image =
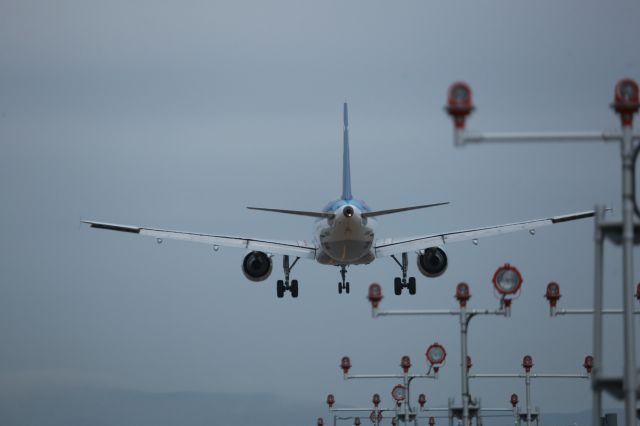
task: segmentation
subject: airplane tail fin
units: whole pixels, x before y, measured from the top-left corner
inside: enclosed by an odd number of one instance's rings
[[[342,199],[347,200],[352,199],[351,186],[350,166],[349,147],[348,119],[348,107],[346,101],[343,106],[343,120],[344,124],[343,141],[343,171],[342,194]]]

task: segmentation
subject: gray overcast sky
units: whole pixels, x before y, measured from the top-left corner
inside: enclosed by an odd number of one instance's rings
[[[365,292],[370,281],[382,282],[387,308],[454,308],[453,289],[460,280],[471,284],[471,307],[495,307],[489,280],[496,267],[507,261],[521,268],[526,281],[511,318],[485,318],[472,321],[470,347],[475,372],[517,371],[524,353],[533,355],[537,372],[579,372],[583,357],[591,351],[590,318],[548,318],[543,288],[551,279],[561,283],[564,308],[591,305],[593,242],[592,220],[540,230],[535,236],[515,235],[449,246],[450,269],[444,276],[429,281],[410,265],[418,280],[418,296],[393,297],[392,283],[399,270],[388,258],[350,270],[351,296],[337,295],[338,270],[302,261],[292,275],[301,281],[300,299],[276,300],[274,282],[282,275],[279,267],[262,285],[246,282],[239,268],[244,252],[169,241],[159,247],[153,240],[90,230],[79,225],[79,217],[129,224],[280,239],[312,239],[313,223],[307,219],[245,211],[247,205],[316,210],[341,193],[341,102],[350,101],[353,194],[378,209],[451,200],[450,206],[382,218],[378,237],[418,235],[585,210],[604,202],[620,214],[620,157],[616,144],[452,147],[451,123],[442,110],[449,83],[462,78],[473,86],[477,108],[469,124],[476,131],[617,129],[617,120],[609,108],[615,82],[622,77],[640,78],[638,2],[560,1],[517,2],[245,1],[0,1],[0,6],[0,321],[0,392],[12,392],[55,384],[84,384],[153,390],[199,390],[270,393],[318,402],[330,391],[344,404],[364,404],[375,390],[389,403],[392,383],[344,383],[338,366],[341,355],[351,355],[354,373],[396,372],[401,355],[407,354],[423,369],[425,348],[435,340],[446,345],[450,357],[439,381],[415,385],[437,406],[459,392],[458,326],[454,318],[371,319]],[[589,407],[588,383],[539,383],[534,386],[534,401],[546,411],[570,411]],[[520,383],[472,383],[472,390],[488,405],[504,405],[512,392],[524,393]],[[621,321],[608,319],[606,371],[617,374],[621,367]],[[608,306],[620,306],[620,251],[607,247]]]

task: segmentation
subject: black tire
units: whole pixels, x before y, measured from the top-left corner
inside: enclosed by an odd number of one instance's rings
[[[350,292],[350,283],[348,282],[346,282],[345,286],[345,290],[346,294],[349,294]]]
[[[277,283],[277,296],[278,298],[282,298],[284,295],[285,289],[283,280],[278,280]]]
[[[297,298],[298,296],[298,281],[296,280],[292,280],[291,283],[290,290],[292,298]]]
[[[395,295],[401,295],[402,291],[402,283],[401,278],[397,277],[394,280],[394,291]]]
[[[338,293],[341,294],[342,294],[342,283],[339,282],[338,285]]]
[[[408,286],[409,294],[411,295],[415,295],[416,293],[416,281],[415,277],[410,277],[408,281]]]

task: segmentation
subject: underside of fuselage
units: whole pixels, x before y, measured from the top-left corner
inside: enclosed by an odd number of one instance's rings
[[[369,210],[364,203],[350,200],[340,200],[325,210],[334,212],[334,217],[330,219],[324,219],[318,222],[318,251],[316,259],[320,264],[344,266],[348,265],[367,264],[372,262],[375,258],[373,250],[374,233],[373,229],[374,219],[362,218],[362,213]]]

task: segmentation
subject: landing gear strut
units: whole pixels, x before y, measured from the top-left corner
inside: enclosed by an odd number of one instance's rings
[[[349,282],[346,282],[346,275],[347,269],[346,271],[346,266],[342,265],[341,267],[340,274],[341,272],[342,281],[338,283],[338,290],[339,294],[342,294],[343,290],[344,290],[346,294],[349,294],[350,290],[350,286]]]
[[[277,297],[281,299],[286,291],[290,291],[293,298],[298,298],[298,280],[290,280],[290,273],[293,268],[299,259],[298,256],[290,266],[290,264],[288,255],[283,256],[283,257],[283,267],[285,276],[285,280],[277,280]]]
[[[400,267],[402,272],[402,277],[396,277],[394,280],[394,291],[395,295],[401,295],[404,288],[408,288],[409,294],[414,295],[416,294],[416,281],[415,277],[409,277],[407,281],[408,259],[407,253],[402,253],[402,262],[398,261],[394,254],[391,256],[394,260]]]

